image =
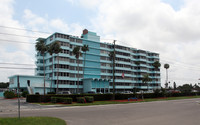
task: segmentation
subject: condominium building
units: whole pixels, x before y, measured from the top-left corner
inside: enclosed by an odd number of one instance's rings
[[[85,29],[80,37],[75,36],[66,34],[59,33],[55,33],[51,35],[47,38],[38,38],[37,41],[44,40],[46,45],[48,45],[54,42],[59,42],[62,49],[62,53],[50,55],[47,51],[45,54],[44,58],[46,82],[46,89],[48,93],[51,87],[54,92],[58,86],[58,91],[69,91],[72,93],[76,93],[78,88],[80,93],[89,91],[100,92],[105,93],[113,91],[113,62],[114,61],[110,60],[109,53],[115,51],[116,56],[115,59],[115,91],[118,92],[131,91],[135,88],[145,90],[149,89],[151,90],[155,89],[160,88],[160,70],[155,68],[152,64],[156,61],[159,61],[159,54],[157,53],[147,51],[125,46],[119,45],[114,45],[110,43],[106,43],[100,42],[100,36],[93,32],[91,32]],[[21,82],[22,86],[26,89],[32,89],[32,91],[42,93],[42,88],[44,83],[42,81],[44,73],[43,64],[43,56],[37,51],[36,58],[36,64],[37,68],[35,72],[35,76],[19,76],[25,82]],[[83,51],[80,57],[78,62],[72,52],[74,47],[78,46],[82,47],[84,45],[89,45],[89,51],[87,51],[85,57]],[[17,75],[10,77],[11,84],[9,88],[15,88],[17,83]],[[142,82],[143,76],[145,74],[149,74],[149,76],[152,80],[146,84]],[[34,79],[40,80],[36,83]],[[78,69],[77,65],[79,62],[79,71]]]

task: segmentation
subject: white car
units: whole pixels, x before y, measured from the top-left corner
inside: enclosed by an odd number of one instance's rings
[[[62,91],[57,94],[71,94],[71,92],[69,91]]]
[[[129,91],[125,91],[124,94],[133,94],[133,92]]]

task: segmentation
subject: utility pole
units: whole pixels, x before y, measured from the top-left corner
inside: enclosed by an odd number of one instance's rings
[[[58,60],[57,69],[58,67],[57,72],[57,85],[56,94],[58,94],[58,86],[59,82],[58,84],[59,80],[58,82],[59,76],[59,53],[57,57]]]
[[[116,54],[115,49],[115,44],[116,40],[114,40],[113,43],[113,50],[114,48],[113,55],[113,100],[115,100],[115,58]]]
[[[20,90],[18,89],[20,89],[19,76],[18,74],[17,79],[18,91],[18,117],[20,120]]]

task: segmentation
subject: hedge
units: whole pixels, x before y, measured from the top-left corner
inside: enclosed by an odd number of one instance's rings
[[[77,94],[65,95],[61,95],[50,94],[46,95],[27,95],[26,101],[29,102],[51,102],[51,97],[59,97],[72,98],[73,103],[74,102],[77,102],[77,97],[86,97],[87,99],[87,96],[93,97],[94,101],[101,101],[108,100],[112,100],[112,96],[114,95],[110,94]],[[143,96],[140,94],[115,94],[115,99],[118,100],[129,99],[127,98],[134,97],[140,98]],[[184,93],[165,93],[166,98],[167,97],[171,97],[186,96],[193,96],[197,94],[200,95],[200,93],[192,93],[188,94]],[[164,97],[164,93],[145,93],[143,94],[144,98],[151,98]]]
[[[92,96],[85,96],[85,98],[86,102],[91,103],[94,101],[94,97]]]
[[[77,103],[85,103],[86,101],[84,97],[77,97]]]
[[[28,91],[23,91],[21,95],[22,97],[26,97],[28,93]]]
[[[72,104],[72,98],[60,97],[51,97],[51,102],[54,103],[61,103]]]
[[[4,97],[8,99],[15,98],[17,96],[13,93],[15,92],[9,91],[5,91],[4,93]]]

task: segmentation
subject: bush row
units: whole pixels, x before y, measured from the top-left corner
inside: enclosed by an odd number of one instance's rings
[[[92,100],[91,96],[92,98],[93,96],[93,101],[97,101],[112,100],[113,95],[111,94],[80,94],[64,95],[60,95],[51,94],[47,95],[27,95],[26,101],[29,102],[51,102],[51,97],[57,97],[72,98],[72,101],[75,102],[79,101],[79,98],[77,97],[85,97],[86,101],[88,100]],[[200,95],[200,93],[188,93],[190,94],[182,93],[145,93],[143,94],[144,98],[149,98],[166,97],[174,97],[185,96],[189,96]],[[142,94],[115,94],[115,99],[118,100],[129,99],[127,98],[133,97],[142,98]],[[87,97],[88,95],[90,97],[89,98]]]
[[[94,97],[92,96],[86,96],[84,97],[77,97],[77,102],[80,103],[87,103],[85,102],[89,103],[92,103],[94,101]]]
[[[51,97],[51,102],[54,103],[59,103],[72,104],[72,98],[60,97]]]
[[[14,98],[18,96],[17,94],[16,94],[12,91],[5,91],[4,93],[4,97],[10,99],[10,98]],[[27,97],[25,96],[29,93],[26,91],[25,91],[21,93],[20,98],[22,96],[23,97]]]
[[[9,91],[5,91],[4,93],[4,97],[8,99],[14,98],[18,96],[13,93],[15,92]]]
[[[50,94],[46,95],[27,95],[26,101],[29,102],[51,102],[51,97],[63,97],[72,98],[73,103],[74,102],[77,102],[77,97],[86,97],[86,99],[88,99],[87,96],[91,96],[93,97],[93,101],[97,101],[110,100],[112,99],[112,94],[77,94],[65,95],[61,95]]]

